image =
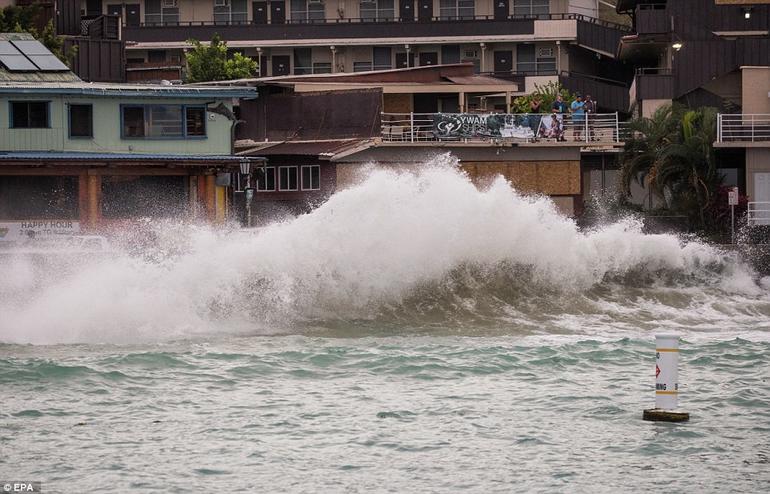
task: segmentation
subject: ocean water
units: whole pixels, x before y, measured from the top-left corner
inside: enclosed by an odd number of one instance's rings
[[[311,214],[255,231],[215,230],[169,222],[154,225],[157,246],[139,252],[118,250],[105,258],[0,259],[0,480],[41,481],[46,492],[749,492],[770,491],[770,282],[730,255],[696,241],[668,235],[645,235],[633,219],[582,232],[546,199],[520,195],[501,179],[478,191],[444,156],[415,173],[371,170],[357,186],[341,192]],[[681,334],[680,405],[692,418],[682,425],[641,421],[642,409],[654,407],[654,333]]]

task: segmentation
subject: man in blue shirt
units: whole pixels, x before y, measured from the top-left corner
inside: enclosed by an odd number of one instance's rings
[[[578,94],[576,96],[576,100],[572,102],[570,108],[572,113],[573,133],[575,142],[582,140],[582,134],[585,123],[585,103],[582,98],[582,95]]]

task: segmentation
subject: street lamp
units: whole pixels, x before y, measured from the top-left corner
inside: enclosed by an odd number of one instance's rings
[[[242,160],[240,163],[240,170],[241,174],[246,176],[246,188],[245,186],[246,199],[247,227],[251,228],[252,224],[252,203],[254,191],[251,185],[251,160]]]

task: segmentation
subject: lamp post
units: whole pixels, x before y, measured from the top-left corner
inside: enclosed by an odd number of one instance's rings
[[[240,170],[241,174],[246,176],[246,185],[245,189],[246,197],[246,208],[247,220],[246,222],[249,229],[252,225],[252,203],[254,191],[251,185],[251,162],[248,160],[242,160],[240,163]]]

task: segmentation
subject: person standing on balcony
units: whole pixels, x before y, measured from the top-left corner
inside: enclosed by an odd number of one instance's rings
[[[540,96],[534,95],[530,103],[530,110],[529,115],[527,115],[529,126],[532,131],[534,136],[534,140],[537,140],[539,130],[541,121],[540,113],[542,112],[542,102]]]
[[[585,109],[587,121],[588,133],[589,131],[588,140],[595,140],[593,129],[593,120],[597,111],[597,105],[590,94],[586,94],[585,101]]]
[[[573,131],[574,140],[578,141],[582,140],[582,132],[585,125],[585,103],[581,95],[577,93],[575,101],[572,102],[570,108],[572,113]]]
[[[567,112],[567,106],[563,99],[562,95],[558,94],[555,101],[553,103],[551,108],[552,112],[552,123],[554,132],[551,133],[556,139],[558,141],[564,141],[565,139],[564,135],[563,114]]]

